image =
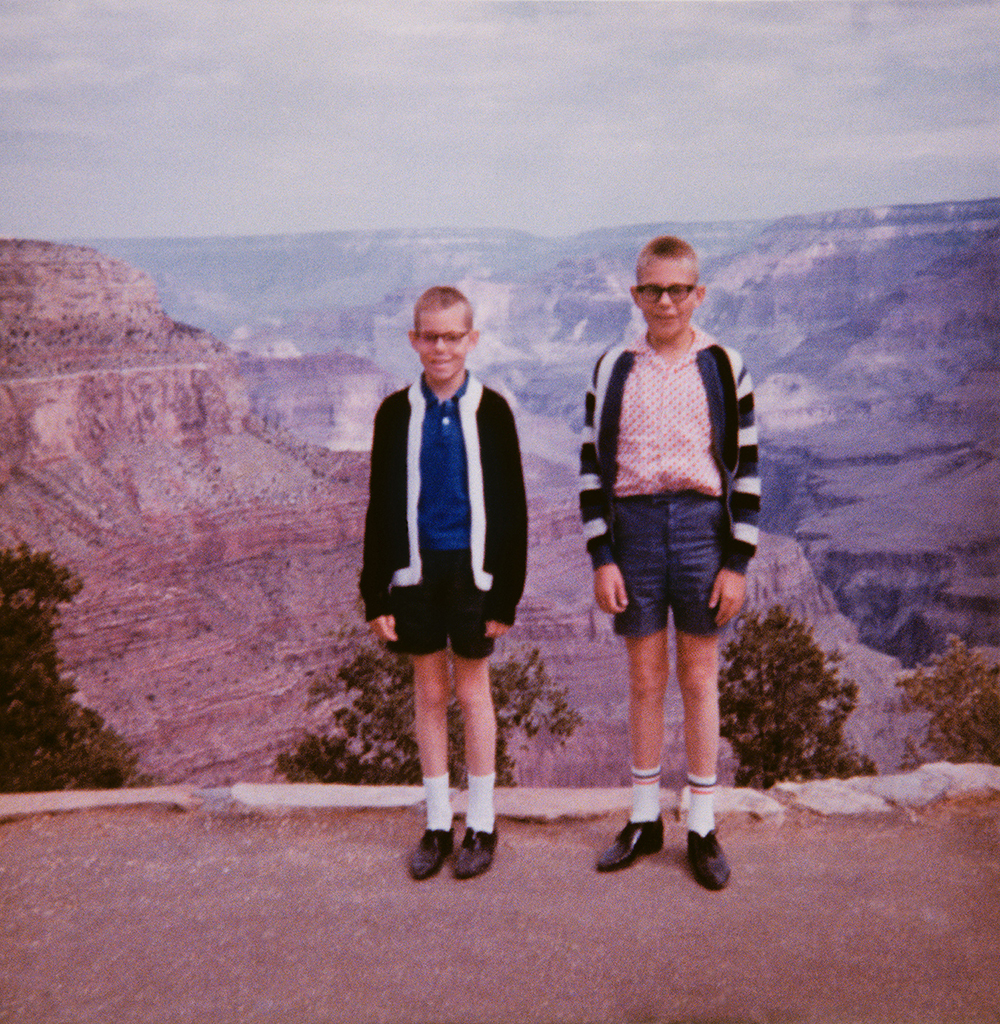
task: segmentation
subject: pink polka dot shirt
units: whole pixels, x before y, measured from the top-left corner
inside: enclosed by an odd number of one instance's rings
[[[622,402],[615,495],[619,497],[691,490],[715,496],[723,494],[720,473],[711,452],[711,425],[706,394],[696,363],[696,351],[712,344],[712,338],[693,325],[694,341],[685,358],[671,365],[659,357],[643,338],[634,346],[636,361],[626,382]]]

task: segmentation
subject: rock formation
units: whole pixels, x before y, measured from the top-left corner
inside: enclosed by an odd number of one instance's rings
[[[251,776],[269,779],[271,760],[301,722],[309,668],[324,662],[331,632],[352,612],[356,587],[356,552],[364,500],[365,460],[313,448],[252,418],[235,358],[206,333],[178,326],[162,312],[148,277],[90,250],[39,243],[0,242],[4,375],[0,382],[0,426],[4,464],[0,482],[0,542],[48,549],[83,577],[86,589],[65,612],[60,647],[84,699],[142,751],[142,767],[172,780],[215,782]]]
[[[1000,348],[997,268],[1000,264],[1000,199],[838,211],[763,223],[657,224],[613,228],[564,239],[540,239],[512,232],[365,232],[280,238],[116,243],[115,248],[149,269],[195,322],[219,327],[239,347],[259,354],[278,345],[306,354],[340,348],[370,359],[391,375],[407,374],[409,354],[400,343],[416,293],[438,280],[459,283],[473,297],[485,336],[476,353],[478,371],[516,396],[520,413],[580,428],[586,376],[598,351],[638,331],[627,290],[639,246],[654,233],[680,233],[701,251],[709,295],[697,318],[722,341],[743,349],[757,384],[765,471],[764,517],[768,530],[796,537],[865,642],[912,664],[943,646],[950,631],[972,644],[1000,644],[1000,538],[994,497],[1000,487]],[[545,438],[545,458],[568,466],[574,458],[574,440],[539,429],[528,436]]]
[[[0,242],[0,331],[3,359],[0,393],[0,540],[51,550],[85,579],[85,590],[65,613],[61,648],[82,696],[142,751],[142,767],[172,781],[211,785],[271,779],[273,758],[309,723],[304,701],[311,676],[339,656],[337,629],[356,620],[356,584],[368,462],[364,452],[333,451],[308,442],[337,438],[341,447],[361,446],[374,406],[394,379],[355,355],[309,354],[279,361],[233,354],[205,332],[176,324],[163,310],[148,276],[90,249],[33,242]],[[616,785],[625,777],[625,668],[607,619],[593,608],[590,569],[580,542],[573,471],[576,441],[563,422],[519,406],[532,511],[529,582],[509,648],[536,645],[587,721],[565,750],[537,744],[520,752],[522,783]],[[865,649],[793,540],[767,536],[750,579],[752,605],[762,608],[779,599],[813,624],[820,641],[845,653],[845,672],[858,680],[865,698],[850,728],[883,767],[895,768],[904,727],[894,712],[893,659]],[[667,770],[680,771],[679,715],[672,706]],[[590,318],[611,299],[565,314]]]

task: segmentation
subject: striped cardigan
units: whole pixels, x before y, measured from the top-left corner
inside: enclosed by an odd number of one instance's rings
[[[752,380],[738,351],[715,343],[697,352],[696,361],[706,392],[712,429],[712,452],[720,471],[729,530],[723,541],[723,566],[744,575],[757,547],[760,488]],[[597,362],[586,398],[584,439],[581,450],[580,501],[584,532],[594,568],[614,561],[610,508],[617,472],[617,451],[621,409],[626,379],[633,366],[636,354],[624,345],[607,350]]]

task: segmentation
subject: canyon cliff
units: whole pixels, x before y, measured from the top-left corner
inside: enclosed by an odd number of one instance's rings
[[[151,276],[87,247],[0,241],[0,541],[51,550],[84,578],[85,590],[65,613],[61,649],[84,698],[141,751],[143,768],[167,779],[211,785],[271,779],[273,756],[312,723],[304,706],[310,677],[340,657],[338,630],[358,620],[356,597],[371,415],[381,397],[414,371],[405,335],[410,301],[421,288],[397,238],[396,289],[366,308],[351,285],[350,305],[296,313],[295,276],[276,271],[286,312],[257,323],[241,319],[235,298],[210,292],[234,318],[228,345],[165,314]],[[894,769],[913,721],[900,717],[892,683],[900,656],[930,648],[948,627],[981,644],[996,624],[996,531],[987,483],[996,466],[996,391],[988,317],[961,312],[959,283],[984,292],[996,232],[973,227],[950,262],[936,250],[937,278],[915,256],[907,290],[860,349],[826,361],[811,355],[819,340],[753,336],[750,301],[705,305],[703,323],[756,353],[768,494],[765,523],[785,536],[765,535],[749,581],[751,608],[784,602],[811,623],[823,646],[840,651],[863,696],[848,732],[883,768]],[[565,748],[535,744],[518,753],[523,784],[618,784],[627,778],[624,665],[607,619],[593,608],[590,573],[580,540],[574,480],[580,400],[593,355],[636,330],[627,294],[632,246],[657,231],[657,225],[579,238],[553,261],[553,244],[516,238],[526,256],[514,258],[504,238],[463,267],[459,245],[449,269],[476,301],[485,332],[477,372],[511,397],[521,431],[531,506],[529,583],[508,648],[537,646],[586,722]],[[788,267],[807,265],[750,224],[702,227],[713,291],[738,297],[774,288]],[[897,323],[899,346],[913,336],[924,303],[954,305],[945,323],[970,325],[945,359],[895,356],[884,376],[871,346]],[[668,779],[683,770],[676,700],[665,761]],[[171,294],[192,293],[205,261],[193,260],[189,284],[179,278],[180,256],[173,242]],[[447,239],[423,247],[420,266],[436,273]],[[829,226],[810,224],[790,251],[812,248]],[[830,267],[791,290],[796,295],[829,287]],[[891,624],[917,615],[921,623],[893,646]],[[308,284],[315,301],[331,291],[314,269]],[[861,373],[867,392],[851,391],[849,373]],[[934,387],[907,391],[917,372]],[[894,251],[886,225],[874,231]]]
[[[171,780],[210,782],[269,776],[274,753],[290,738],[302,718],[309,665],[324,663],[330,634],[352,612],[356,589],[356,552],[365,497],[363,460],[318,449],[265,426],[250,414],[246,390],[233,355],[207,333],[176,324],[163,313],[149,277],[91,250],[43,243],[0,242],[0,330],[5,342],[0,390],[0,542],[50,550],[84,579],[84,591],[65,611],[60,637],[61,651],[84,700],[139,749],[142,768]]]
[[[973,644],[1000,645],[1000,533],[994,497],[1000,488],[1000,199],[838,211],[763,223],[659,224],[613,228],[565,239],[539,239],[511,232],[365,233],[251,240],[115,243],[115,247],[151,269],[174,300],[219,326],[234,348],[264,359],[283,353],[306,359],[337,348],[371,361],[392,378],[407,377],[413,360],[404,340],[413,299],[426,285],[442,280],[459,284],[472,298],[483,337],[472,359],[476,371],[511,396],[531,426],[524,441],[534,454],[569,468],[575,460],[583,394],[593,362],[604,347],[637,337],[642,329],[628,295],[636,251],[655,233],[680,233],[699,248],[708,294],[697,320],[721,341],[743,350],[756,382],[764,475],[764,525],[772,532],[796,537],[865,642],[912,665],[943,647],[950,632]],[[277,378],[254,392],[259,409],[289,410]],[[321,442],[325,423],[313,408],[311,438]],[[361,302],[365,289],[374,287],[377,301]],[[327,422],[340,415],[327,405]]]

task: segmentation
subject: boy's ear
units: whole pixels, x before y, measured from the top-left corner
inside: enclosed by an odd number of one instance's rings
[[[480,336],[479,331],[473,328],[468,335],[468,348],[471,349],[475,347],[478,342]]]

